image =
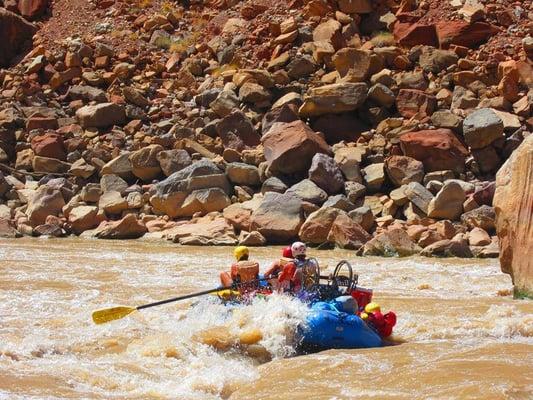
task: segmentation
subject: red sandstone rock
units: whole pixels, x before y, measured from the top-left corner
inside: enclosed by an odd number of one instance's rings
[[[438,41],[435,26],[431,24],[425,24],[413,23],[415,24],[397,22],[394,26],[393,33],[396,40],[400,45],[404,46],[427,45],[437,47]]]
[[[447,129],[437,129],[406,133],[400,137],[400,142],[401,148],[404,154],[422,162],[426,173],[434,171],[451,170],[459,172],[464,170],[466,156],[468,155],[468,151],[455,136],[451,130]]]
[[[62,136],[56,133],[46,133],[46,134],[34,137],[31,143],[32,149],[38,156],[62,160],[66,160],[66,154],[64,142]]]
[[[262,137],[261,141],[263,144],[265,157],[273,173],[281,173],[285,174],[300,173],[307,171],[310,167],[313,156],[317,153],[321,153],[330,154],[330,150],[327,144],[319,135],[314,132],[303,122],[299,120],[289,123],[280,123],[274,124],[267,134]]]
[[[495,27],[485,22],[477,22],[470,24],[464,21],[442,21],[435,25],[439,43],[442,48],[447,48],[451,45],[457,45],[471,48],[484,42],[498,30]]]
[[[411,118],[417,115],[418,119],[422,119],[431,115],[436,107],[437,103],[435,96],[429,95],[420,90],[410,89],[401,89],[396,100],[397,108],[401,115],[407,118]]]

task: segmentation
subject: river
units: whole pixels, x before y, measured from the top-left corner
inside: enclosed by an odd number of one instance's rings
[[[302,356],[294,355],[293,328],[304,318],[306,310],[297,301],[280,296],[269,301],[259,300],[232,313],[212,296],[150,308],[105,325],[94,325],[91,320],[91,311],[114,305],[137,305],[218,286],[218,273],[232,262],[231,248],[178,247],[169,243],[142,241],[107,241],[83,239],[34,239],[0,240],[0,399],[357,399],[531,399],[533,391],[533,302],[512,300],[510,278],[500,272],[497,260],[474,260],[411,258],[402,259],[358,258],[346,251],[309,251],[320,261],[322,268],[332,267],[341,259],[348,258],[359,274],[359,285],[374,288],[375,298],[385,311],[394,310],[399,318],[393,339],[399,345],[376,349],[354,350],[333,350]],[[247,332],[260,332],[262,339],[258,345],[246,348],[231,345]],[[280,248],[252,249],[263,268],[279,253]]]

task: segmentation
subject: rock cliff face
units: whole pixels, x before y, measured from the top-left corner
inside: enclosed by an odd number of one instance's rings
[[[496,214],[496,227],[500,245],[500,261],[502,271],[511,275],[515,289],[515,294],[526,295],[533,298],[533,135],[529,135],[518,148],[500,170],[497,175],[494,203]]]

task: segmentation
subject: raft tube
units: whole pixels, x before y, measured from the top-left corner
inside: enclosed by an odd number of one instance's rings
[[[361,318],[356,315],[343,312],[338,310],[333,303],[325,302],[316,302],[311,307],[311,313],[307,316],[305,325],[300,330],[301,344],[303,348],[322,349],[343,349],[364,348],[381,347],[383,343],[379,335],[366,324]]]

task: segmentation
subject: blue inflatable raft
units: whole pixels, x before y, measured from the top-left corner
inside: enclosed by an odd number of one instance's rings
[[[379,335],[373,330],[360,318],[356,315],[347,313],[339,310],[339,305],[334,302],[317,302],[311,305],[311,313],[307,316],[305,325],[300,329],[301,343],[302,347],[307,348],[318,349],[341,348],[345,349],[381,347],[383,343]]]

